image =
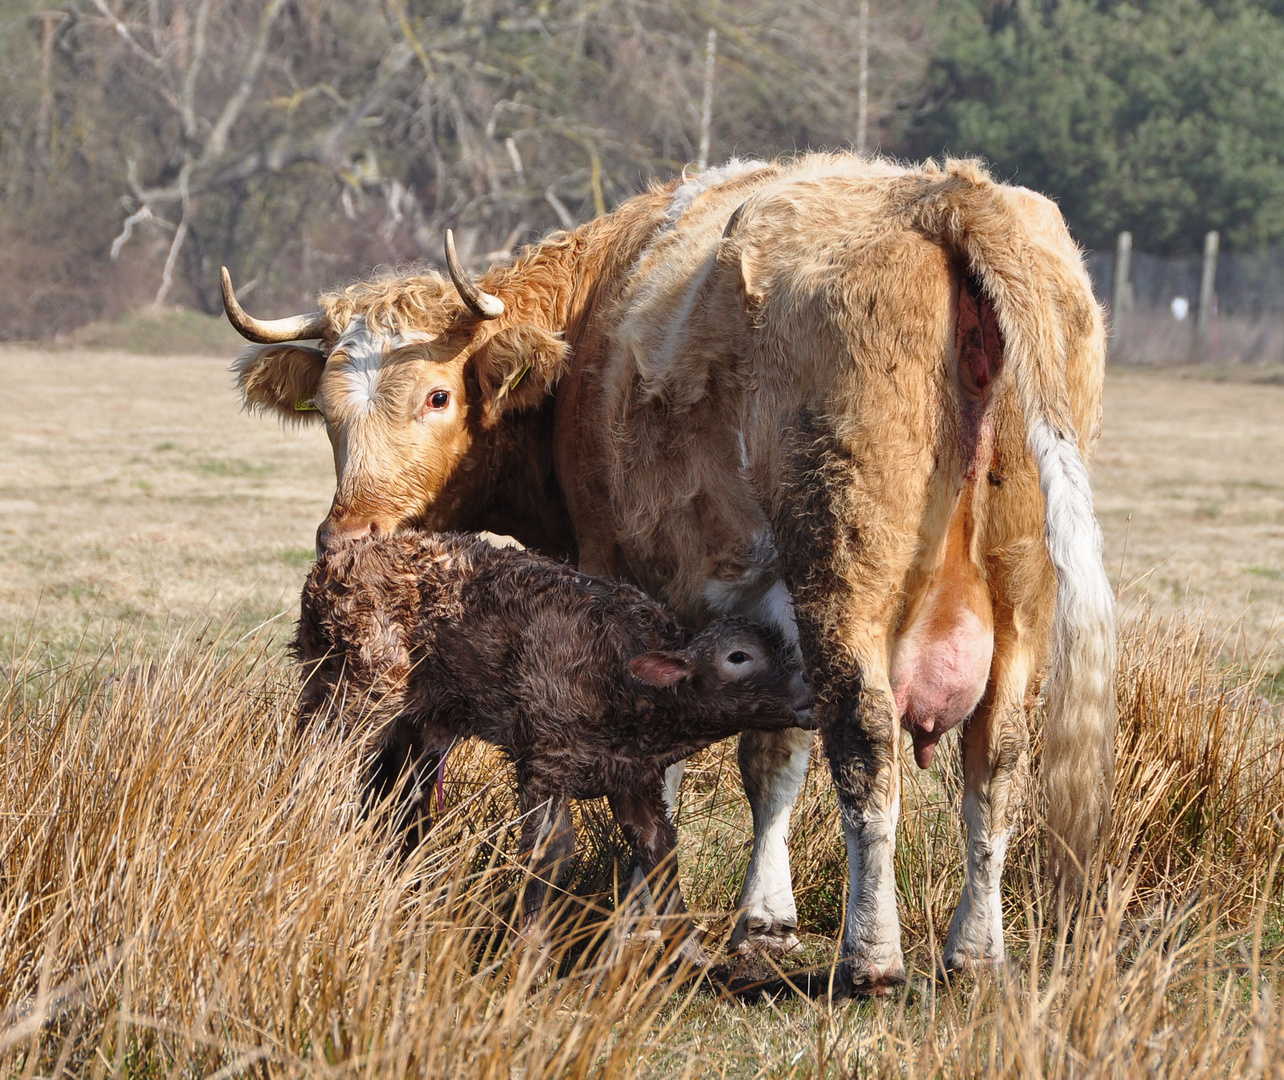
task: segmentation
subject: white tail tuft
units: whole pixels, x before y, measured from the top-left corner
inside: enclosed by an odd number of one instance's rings
[[[1045,695],[1047,713],[1044,759],[1054,874],[1063,882],[1072,883],[1086,867],[1098,840],[1108,826],[1113,778],[1116,713],[1114,680],[1116,653],[1115,598],[1102,562],[1102,536],[1094,511],[1086,468],[1075,437],[1059,432],[1042,416],[1030,424],[1027,442],[1036,460],[1045,503],[1046,543],[1058,584],[1053,623],[1053,654]]]

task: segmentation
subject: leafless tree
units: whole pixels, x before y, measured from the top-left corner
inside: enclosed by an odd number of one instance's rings
[[[163,239],[163,265],[151,264],[157,306],[176,296],[215,308],[214,269],[227,261],[267,293],[296,295],[375,263],[437,256],[445,226],[454,225],[465,261],[497,258],[540,232],[602,213],[654,176],[668,176],[696,161],[854,142],[859,68],[859,0],[548,0],[524,5],[507,0],[389,0],[368,4],[331,0],[70,0],[49,10],[29,0],[26,37],[0,46],[0,58],[33,88],[0,111],[0,191],[21,193],[0,214],[42,243],[37,223],[80,203],[78,232],[100,234],[102,257],[124,261],[142,232]],[[874,142],[902,87],[917,75],[912,19],[875,1],[870,6],[870,131]]]

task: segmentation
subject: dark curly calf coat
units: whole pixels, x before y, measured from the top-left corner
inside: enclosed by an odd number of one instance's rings
[[[370,794],[378,799],[391,791],[408,760],[423,775],[432,775],[449,746],[459,737],[476,736],[504,748],[516,766],[524,854],[533,862],[534,879],[525,893],[525,929],[534,933],[549,882],[575,843],[567,799],[605,796],[665,908],[684,913],[673,855],[676,836],[661,795],[664,769],[696,751],[743,730],[793,727],[810,701],[805,678],[774,638],[744,618],[725,618],[693,636],[641,590],[591,576],[527,551],[498,547],[470,535],[408,533],[343,547],[320,558],[305,584],[295,650],[306,671],[299,722],[329,712],[348,724],[362,718],[373,721]],[[422,784],[411,801],[425,798]]]

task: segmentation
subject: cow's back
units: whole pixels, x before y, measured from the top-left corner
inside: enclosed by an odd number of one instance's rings
[[[1056,301],[1055,322],[1081,442],[1090,451],[1099,423],[1101,365],[1099,319],[1080,261],[1054,205],[1033,193],[994,184],[980,173],[906,168],[844,155],[815,155],[788,166],[772,165],[703,191],[643,254],[609,320],[611,348],[593,396],[578,402],[578,425],[592,430],[597,446],[565,469],[595,480],[596,498],[572,509],[581,533],[597,533],[588,548],[619,553],[608,569],[630,573],[672,602],[688,621],[701,622],[716,608],[707,601],[719,583],[773,574],[773,524],[798,518],[798,503],[784,504],[799,445],[830,441],[861,468],[844,470],[844,499],[865,528],[894,530],[906,548],[931,553],[945,541],[947,492],[969,470],[958,390],[951,371],[959,281],[968,271],[962,253],[950,249],[931,220],[953,185],[1005,209],[1038,259]],[[999,549],[1015,535],[1040,535],[1041,500],[1011,379],[997,386],[993,411],[998,454],[1011,478],[1010,505],[981,543]]]

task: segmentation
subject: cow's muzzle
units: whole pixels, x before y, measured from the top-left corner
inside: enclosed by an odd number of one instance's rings
[[[319,558],[351,542],[381,536],[385,530],[373,519],[344,519],[334,520],[327,518],[319,527],[316,534],[316,553]]]

